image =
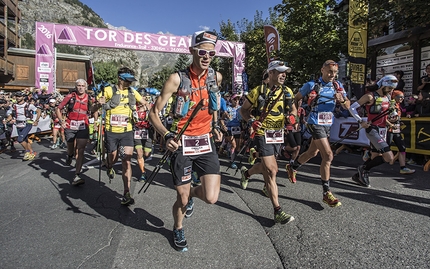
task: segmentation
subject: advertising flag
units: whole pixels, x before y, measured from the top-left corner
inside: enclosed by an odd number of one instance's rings
[[[268,63],[269,63],[277,58],[277,54],[280,50],[280,39],[279,34],[276,28],[270,25],[265,25],[264,27],[264,31],[266,48],[266,52]]]

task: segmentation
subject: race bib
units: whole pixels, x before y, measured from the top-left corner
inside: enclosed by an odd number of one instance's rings
[[[95,122],[94,119],[95,118],[89,118],[89,123],[92,124]]]
[[[85,121],[83,120],[78,121],[74,120],[71,120],[70,123],[70,129],[73,130],[82,130],[86,129]]]
[[[54,128],[56,129],[60,129],[61,127],[62,126],[58,123],[55,123]]]
[[[143,129],[139,130],[135,130],[134,135],[134,139],[148,139],[149,137],[148,130],[146,129]]]
[[[209,133],[204,135],[198,136],[187,136],[183,135],[182,138],[183,155],[185,156],[196,155],[212,152],[212,148],[211,146]]]
[[[333,121],[333,113],[331,112],[318,112],[318,125],[332,125]]]
[[[379,134],[384,141],[386,141],[387,128],[383,128],[379,127]]]
[[[231,134],[234,135],[240,135],[241,133],[241,127],[239,126],[237,127],[231,127]]]
[[[129,117],[125,115],[111,115],[110,120],[110,125],[114,127],[127,127],[128,123],[128,121]]]
[[[26,126],[26,122],[18,122],[20,123],[16,123],[16,127],[19,128],[24,128]]]
[[[396,128],[392,128],[392,133],[400,133],[401,132],[400,123],[396,123],[398,124],[394,124],[394,127]]]
[[[284,143],[284,134],[283,130],[266,130],[265,132],[265,136],[266,144],[273,144]]]

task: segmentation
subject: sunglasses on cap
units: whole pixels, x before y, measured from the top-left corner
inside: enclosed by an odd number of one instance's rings
[[[324,66],[338,66],[338,63],[334,62],[328,62],[324,63]]]
[[[198,56],[203,57],[207,55],[208,53],[209,57],[214,57],[216,55],[216,51],[214,50],[207,50],[203,49],[193,48],[193,50],[197,51],[198,55]]]

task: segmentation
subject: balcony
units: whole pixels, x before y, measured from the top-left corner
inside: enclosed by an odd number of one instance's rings
[[[18,47],[19,45],[19,38],[17,34],[9,28],[6,28],[6,26],[3,21],[0,21],[0,42],[3,42],[6,35],[6,29],[7,31],[7,35],[8,47]]]
[[[18,7],[18,0],[0,0],[0,7],[8,6],[7,12],[8,14],[8,19],[15,19],[17,16],[18,20],[21,20],[21,12],[19,8]],[[4,17],[4,10],[2,7],[0,10],[0,16],[3,17]]]

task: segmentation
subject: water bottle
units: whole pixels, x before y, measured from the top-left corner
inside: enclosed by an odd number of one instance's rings
[[[186,88],[182,88],[178,90],[176,100],[174,114],[176,118],[182,118],[186,116],[188,112],[189,108],[191,90]]]

